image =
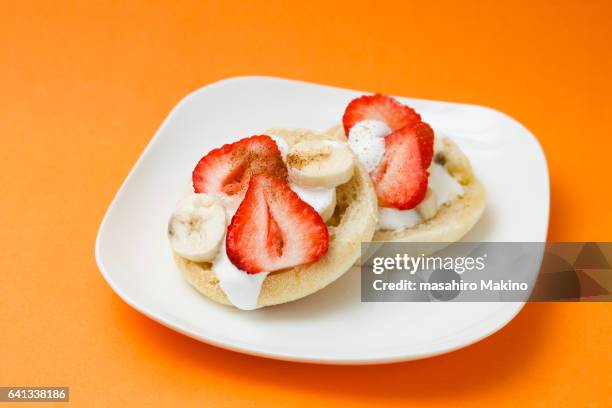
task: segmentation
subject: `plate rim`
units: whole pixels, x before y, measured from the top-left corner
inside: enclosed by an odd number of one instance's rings
[[[161,316],[135,300],[127,293],[121,289],[111,277],[103,261],[101,250],[101,238],[106,230],[109,218],[127,185],[162,133],[182,106],[202,92],[213,87],[219,87],[228,82],[262,80],[270,80],[303,85],[314,86],[352,92],[370,93],[370,92],[300,80],[272,76],[246,75],[225,78],[200,87],[188,93],[177,102],[165,118],[130,170],[113,197],[104,214],[96,235],[94,252],[97,266],[104,279],[114,292],[128,305],[149,318],[171,329],[196,340],[221,348],[249,355],[280,360],[305,363],[345,365],[365,365],[393,363],[427,358],[451,352],[474,344],[494,334],[512,321],[524,306],[526,302],[508,302],[492,316],[498,316],[503,313],[504,318],[487,318],[478,322],[471,328],[478,327],[480,334],[470,337],[470,341],[451,342],[446,345],[444,341],[428,352],[408,354],[404,351],[384,357],[364,355],[356,358],[311,356],[307,354],[298,355],[284,352],[272,352],[255,346],[209,334],[205,335]],[[399,98],[408,98],[416,101],[435,102],[480,108],[495,112],[523,128],[530,141],[534,142],[544,166],[546,185],[546,214],[544,243],[547,238],[550,219],[550,176],[547,159],[541,144],[531,131],[518,121],[506,113],[487,106],[466,103],[441,101],[399,96]]]

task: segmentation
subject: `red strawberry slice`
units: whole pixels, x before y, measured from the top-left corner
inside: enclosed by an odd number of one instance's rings
[[[421,121],[421,116],[411,108],[402,104],[392,97],[380,94],[365,95],[355,99],[350,102],[345,110],[343,117],[343,125],[347,138],[350,130],[354,124],[360,121],[369,119],[383,121],[394,131],[407,126],[411,126]]]
[[[328,230],[321,217],[313,208],[300,199],[298,195],[292,191],[286,182],[268,174],[262,173],[252,177],[245,197],[229,225],[226,238],[227,255],[234,265],[250,274],[266,271],[270,272],[299,265],[317,260],[327,252],[329,241]]]
[[[350,130],[355,123],[362,120],[380,120],[384,122],[394,131],[398,130],[405,127],[412,127],[423,123],[419,114],[415,112],[412,108],[402,104],[392,97],[380,94],[362,96],[350,102],[345,111],[343,118],[343,123],[346,135],[348,136]],[[428,126],[418,131],[419,141],[422,152],[424,169],[428,168],[433,157],[433,148],[434,134],[431,128]]]
[[[381,161],[377,167],[371,174],[377,194],[379,205],[383,207],[392,207],[402,210],[412,209],[424,199],[427,190],[428,180],[428,173],[423,164],[424,160],[419,143],[418,133],[422,131],[420,126],[400,129],[385,138],[385,152]]]
[[[231,196],[245,191],[252,176],[261,173],[269,173],[284,180],[287,176],[287,170],[277,145],[272,138],[266,135],[259,135],[242,139],[234,143],[225,145],[210,152],[199,161],[192,174],[193,185],[196,193],[215,193],[220,192]]]
[[[418,139],[421,152],[422,160],[422,165],[424,169],[430,168],[429,167],[433,158],[434,151],[433,147],[434,143],[434,131],[426,122],[420,122],[414,126],[414,129]]]

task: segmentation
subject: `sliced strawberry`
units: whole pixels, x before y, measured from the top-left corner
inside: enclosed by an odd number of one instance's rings
[[[421,121],[421,116],[411,108],[402,104],[392,97],[380,94],[365,95],[355,99],[350,102],[345,110],[343,117],[343,125],[347,138],[350,130],[355,123],[364,120],[379,120],[384,122],[394,131],[407,126],[411,126]]]
[[[292,191],[286,182],[268,174],[262,173],[252,177],[245,197],[228,227],[226,239],[227,255],[234,265],[251,274],[266,271],[270,272],[315,261],[327,252],[329,241],[328,230],[321,217],[313,208],[300,199],[298,195]]]
[[[411,127],[423,124],[420,115],[411,108],[402,104],[395,99],[386,95],[377,94],[362,96],[350,102],[345,111],[343,118],[343,123],[346,135],[348,136],[350,130],[355,123],[362,120],[379,120],[384,122],[394,131],[398,130],[405,127]],[[432,129],[428,125],[417,132],[422,152],[424,168],[428,168],[433,157],[433,150],[434,134]]]
[[[225,145],[210,152],[199,161],[192,174],[193,185],[196,193],[214,193],[221,192],[231,196],[245,191],[252,176],[261,173],[269,173],[284,180],[287,176],[287,170],[277,145],[272,138],[266,135],[259,135],[242,139],[234,143]]]
[[[419,134],[421,126],[400,129],[385,138],[385,152],[381,161],[371,175],[377,193],[379,205],[383,207],[392,207],[402,210],[412,209],[424,199],[427,189],[428,175],[419,143]]]
[[[424,169],[430,168],[429,167],[433,158],[434,148],[433,150],[434,138],[434,131],[426,122],[420,122],[414,126],[414,130],[417,136],[419,142],[419,146],[421,151],[422,163]]]

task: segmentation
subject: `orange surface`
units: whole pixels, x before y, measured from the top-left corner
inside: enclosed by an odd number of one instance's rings
[[[79,406],[282,406],[445,406],[611,406],[612,313],[611,304],[529,304],[509,326],[480,343],[450,354],[416,362],[370,367],[327,367],[273,361],[236,354],[196,342],[150,321],[123,303],[106,284],[94,263],[94,239],[105,210],[130,168],[173,105],[190,90],[226,77],[251,74],[274,75],[346,87],[424,98],[466,102],[496,107],[521,121],[538,137],[548,157],[553,192],[549,240],[612,240],[610,175],[612,68],[612,7],[610,1],[537,1],[529,7],[508,2],[377,2],[372,6],[357,2],[332,5],[326,2],[131,2],[5,3],[0,18],[0,229],[0,362],[0,385],[70,385],[72,404]]]

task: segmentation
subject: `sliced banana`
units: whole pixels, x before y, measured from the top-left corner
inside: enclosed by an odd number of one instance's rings
[[[416,208],[417,211],[423,220],[427,220],[435,216],[438,208],[436,195],[434,191],[430,188],[428,188],[425,198],[423,200]]]
[[[308,188],[300,186],[294,183],[290,183],[291,188],[302,200],[315,209],[321,216],[324,222],[328,221],[333,215],[336,205],[336,188],[324,188],[320,187],[316,188]]]
[[[193,193],[180,200],[170,218],[168,226],[168,236],[173,250],[182,257],[198,262],[212,261],[218,253],[219,247],[225,235],[226,223],[225,211],[218,199],[211,195]]]
[[[354,156],[348,147],[338,142],[318,140],[306,141],[293,145],[290,149],[287,156],[288,173],[291,181],[303,187],[321,187],[332,188],[338,185],[348,182],[352,177],[354,169]]]

